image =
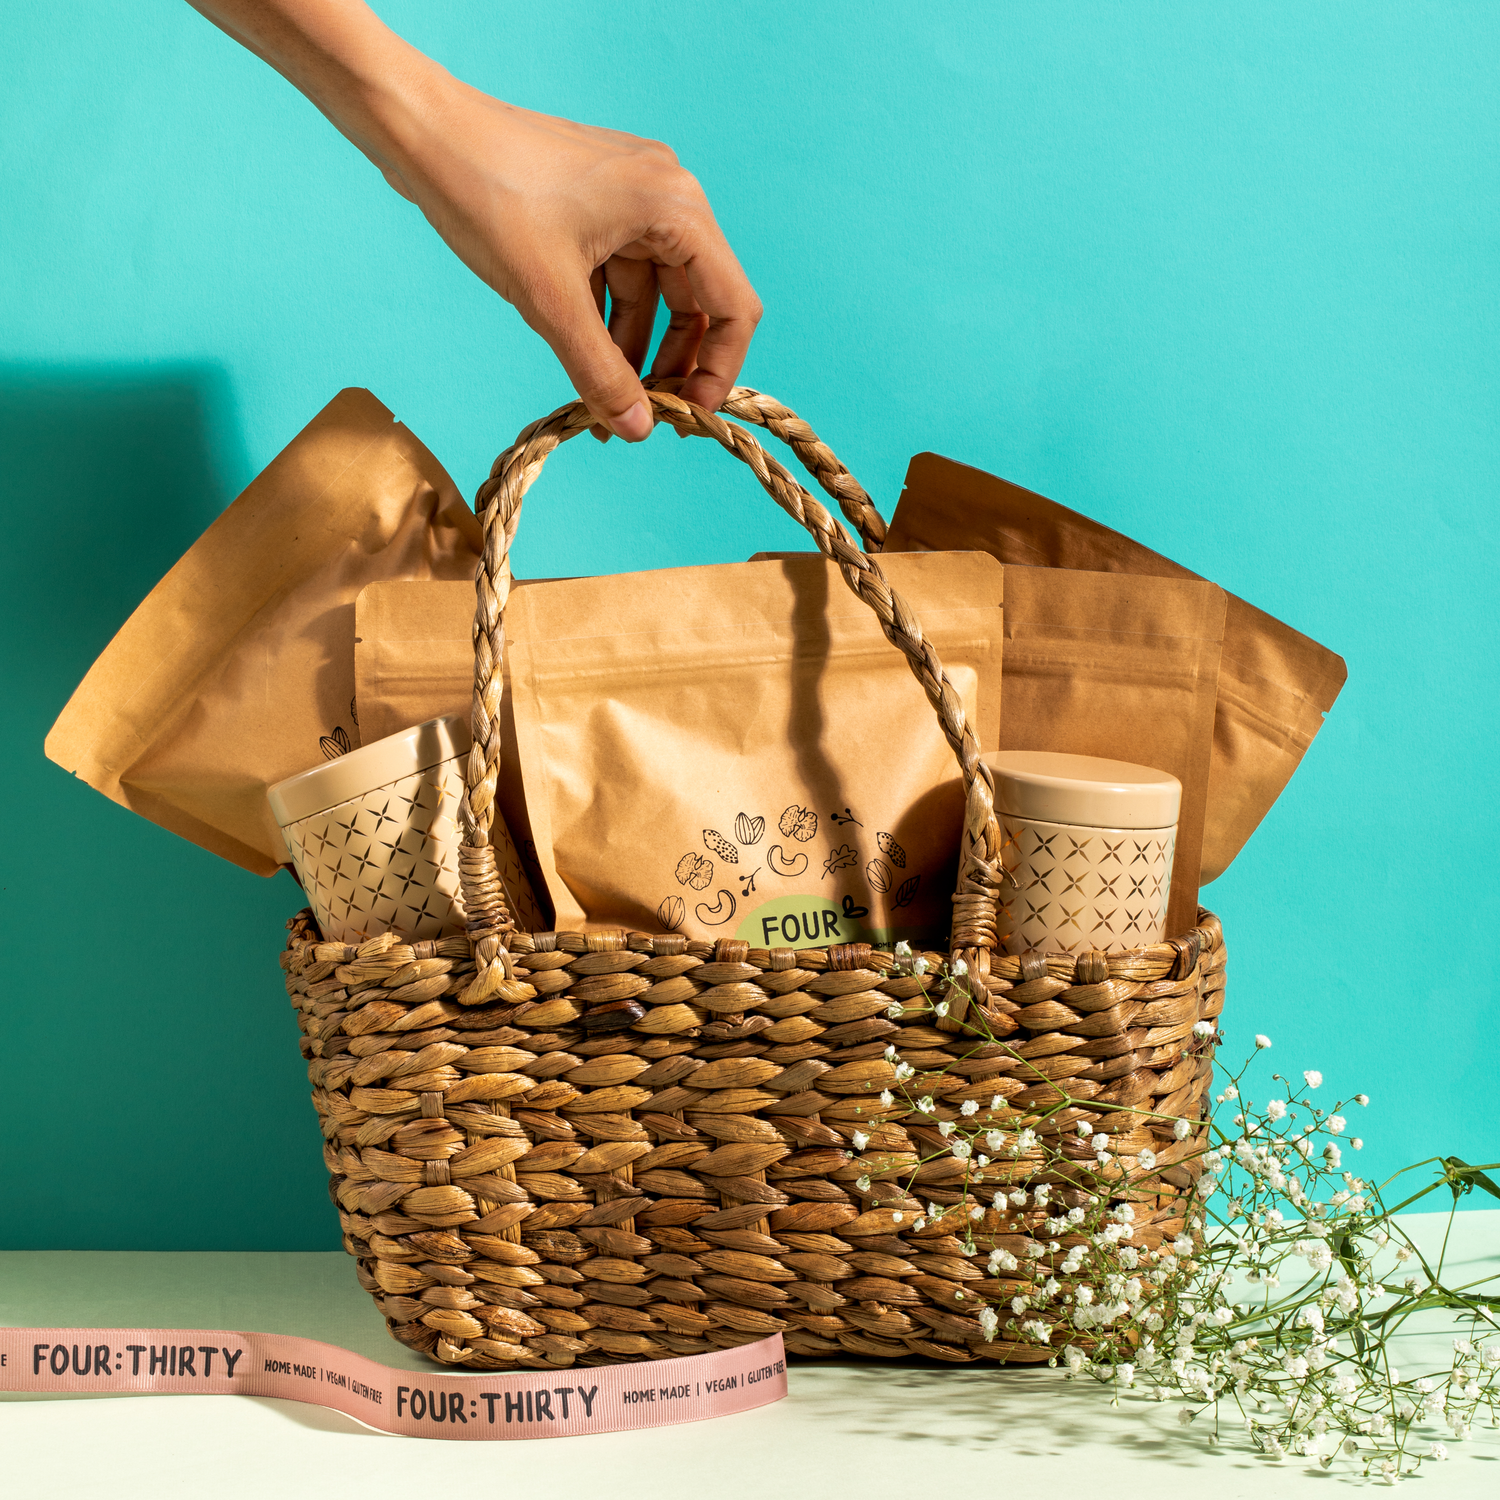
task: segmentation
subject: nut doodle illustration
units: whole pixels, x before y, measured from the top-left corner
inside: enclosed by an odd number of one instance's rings
[[[824,862],[823,873],[825,878],[842,869],[854,867],[858,861],[858,854],[852,846],[841,845],[830,853]]]
[[[727,863],[735,864],[739,862],[738,850],[717,831],[712,829],[704,829],[702,835],[705,846],[715,853]]]
[[[816,835],[818,824],[818,815],[811,809],[793,804],[784,810],[779,822],[779,827],[782,834],[803,843],[808,842]]]
[[[711,907],[705,903],[700,902],[695,907],[695,914],[700,922],[706,926],[724,925],[734,917],[737,905],[735,896],[727,890],[721,888],[717,893],[716,903]]]
[[[799,852],[789,858],[783,852],[780,844],[770,846],[767,855],[767,865],[774,874],[785,877],[796,877],[804,873],[809,865],[807,853]]]
[[[907,859],[906,851],[889,833],[879,832],[876,836],[878,846],[896,868],[905,868]]]
[[[679,884],[691,886],[695,890],[704,891],[712,881],[714,868],[712,861],[701,855],[694,853],[687,853],[679,860],[674,873]]]
[[[917,874],[910,877],[900,886],[892,903],[893,907],[900,908],[909,905],[916,896],[921,876]]]
[[[341,726],[335,726],[331,735],[320,737],[320,748],[325,759],[330,761],[349,753],[352,747],[348,732]]]
[[[890,890],[891,878],[891,870],[884,860],[876,858],[867,864],[865,873],[871,888],[878,893],[885,894]]]
[[[664,931],[670,932],[679,929],[685,917],[685,903],[681,897],[669,896],[662,901],[657,909],[657,915]]]
[[[742,812],[735,819],[735,838],[741,845],[752,846],[760,842],[765,830],[765,819],[761,817],[752,817]]]

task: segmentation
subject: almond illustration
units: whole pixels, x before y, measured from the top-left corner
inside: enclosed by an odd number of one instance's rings
[[[742,812],[737,817],[735,823],[735,838],[742,846],[752,846],[759,843],[765,831],[765,819],[761,817],[751,817]]]
[[[784,810],[779,822],[779,828],[783,835],[804,843],[809,841],[816,835],[818,824],[817,814],[811,809],[793,804]]]
[[[808,856],[804,852],[799,852],[789,858],[783,853],[781,844],[771,845],[767,854],[767,865],[775,875],[786,877],[796,877],[804,873],[808,865]]]
[[[705,845],[727,863],[736,865],[739,861],[738,850],[717,831],[712,829],[704,829],[702,834]]]
[[[893,865],[899,868],[906,868],[907,855],[902,847],[889,833],[879,832],[876,836],[878,846],[887,856]]]
[[[320,748],[326,760],[332,760],[349,753],[352,747],[350,736],[342,726],[336,726],[330,735],[320,737]]]
[[[679,884],[690,886],[697,891],[706,890],[713,878],[713,862],[701,855],[689,852],[679,860],[674,873]]]
[[[866,877],[872,889],[878,893],[884,894],[890,890],[891,876],[891,870],[884,860],[878,858],[869,862],[866,867]]]
[[[657,909],[657,915],[664,932],[675,932],[681,925],[685,917],[685,903],[681,897],[669,896],[662,901]]]

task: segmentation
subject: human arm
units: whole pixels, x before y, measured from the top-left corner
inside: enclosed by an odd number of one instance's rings
[[[721,232],[700,186],[662,143],[553,117],[501,102],[461,82],[397,36],[360,0],[188,0],[202,14],[281,73],[381,170],[390,186],[417,205],[460,260],[504,298],[549,343],[587,407],[607,429],[635,442],[649,435],[652,422],[638,374],[649,351],[659,296],[672,315],[651,367],[653,375],[686,377],[682,397],[714,409],[734,384],[761,313],[760,303]]]

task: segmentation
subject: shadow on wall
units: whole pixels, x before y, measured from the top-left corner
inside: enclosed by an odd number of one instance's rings
[[[227,378],[213,365],[64,368],[0,363],[0,770],[7,810],[0,897],[7,935],[21,952],[16,1005],[7,1005],[7,1087],[0,1091],[0,1133],[11,1145],[0,1159],[0,1248],[332,1248],[337,1245],[293,1023],[281,1000],[275,958],[285,920],[301,903],[288,881],[255,878],[122,809],[44,758],[44,735],[93,660],[143,598],[229,502],[248,476]]]
[[[8,731],[23,736],[22,745],[5,744],[4,770],[35,759],[44,732],[94,658],[145,595],[234,496],[248,467],[231,420],[232,399],[224,373],[210,365],[179,365],[140,370],[108,366],[67,368],[0,364],[0,513],[3,517],[5,589],[0,614],[8,644]]]

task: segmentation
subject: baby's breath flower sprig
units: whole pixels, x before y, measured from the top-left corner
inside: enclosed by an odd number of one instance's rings
[[[1213,1443],[1231,1404],[1258,1450],[1273,1460],[1302,1457],[1326,1469],[1341,1461],[1390,1483],[1448,1455],[1434,1431],[1462,1441],[1482,1412],[1500,1413],[1500,1277],[1450,1286],[1443,1251],[1429,1259],[1393,1217],[1440,1188],[1450,1189],[1453,1204],[1477,1187],[1500,1198],[1491,1170],[1450,1157],[1415,1163],[1396,1177],[1436,1166],[1437,1177],[1394,1205],[1345,1166],[1344,1153],[1364,1146],[1349,1130],[1349,1110],[1369,1106],[1367,1094],[1321,1106],[1322,1072],[1306,1069],[1296,1082],[1274,1073],[1263,1105],[1245,1096],[1246,1077],[1272,1047],[1270,1037],[1255,1035],[1253,1053],[1223,1085],[1214,1122],[1147,1116],[1155,1146],[1100,1126],[1099,1116],[1142,1113],[1090,1100],[1088,1122],[1061,1090],[1050,1107],[1015,1110],[999,1092],[982,1105],[971,1088],[950,1108],[944,1072],[920,1073],[889,1050],[916,1155],[865,1155],[873,1137],[862,1130],[852,1140],[863,1166],[856,1187],[877,1202],[882,1188],[905,1203],[926,1201],[912,1228],[945,1227],[973,1257],[987,1254],[984,1282],[966,1284],[981,1334],[1100,1381],[1115,1404],[1131,1388],[1182,1402],[1181,1420],[1202,1425]],[[1391,1339],[1413,1315],[1436,1310],[1458,1314],[1461,1327],[1447,1368],[1414,1376],[1394,1366]],[[1185,1212],[1173,1237],[1138,1236],[1134,1202],[1155,1203],[1162,1170],[1181,1188]],[[982,1007],[968,1005],[964,1023],[984,1057],[1006,1056],[1007,1076],[1032,1086],[1048,1077],[989,1030]],[[969,999],[966,970],[954,962],[935,968],[926,999],[895,1004],[892,1014],[944,1016],[956,993]],[[1194,1025],[1190,1049],[1206,1053],[1222,1039],[1211,1021]],[[898,966],[915,975],[933,967],[897,945]],[[879,1096],[883,1110],[900,1103],[889,1089]]]

